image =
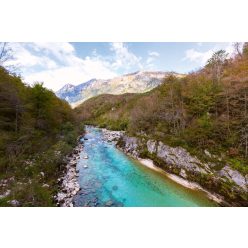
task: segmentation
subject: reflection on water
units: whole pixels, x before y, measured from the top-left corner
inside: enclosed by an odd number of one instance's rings
[[[203,192],[196,192],[179,186],[166,177],[143,166],[129,158],[119,150],[115,148],[113,144],[103,141],[101,130],[93,127],[86,127],[87,133],[84,141],[84,150],[80,155],[81,158],[78,164],[79,174],[79,180],[81,189],[74,199],[76,206],[152,206],[215,206],[206,197]]]

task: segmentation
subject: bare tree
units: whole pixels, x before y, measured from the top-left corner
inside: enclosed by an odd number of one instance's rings
[[[13,59],[12,53],[12,49],[10,47],[7,42],[0,42],[0,66],[3,66],[5,62],[9,61],[9,60]]]
[[[233,43],[233,45],[235,53],[236,54],[240,57],[238,58],[242,58],[242,43],[240,42],[237,42]]]

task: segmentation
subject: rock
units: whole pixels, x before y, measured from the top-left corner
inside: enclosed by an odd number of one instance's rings
[[[157,157],[163,160],[166,164],[171,165],[180,169],[184,169],[188,171],[204,173],[208,173],[207,172],[206,170],[210,170],[209,169],[208,165],[203,163],[198,159],[197,158],[190,155],[184,148],[178,147],[171,147],[166,145],[161,142],[160,141],[157,147]]]
[[[11,191],[9,190],[7,190],[4,194],[0,195],[0,199],[4,198],[10,195]]]
[[[10,200],[12,201],[8,201],[8,203],[15,207],[20,206],[20,205],[19,201],[15,200]]]
[[[187,177],[186,171],[183,169],[182,168],[179,174],[180,176],[186,179]]]
[[[42,187],[44,188],[48,188],[51,187],[47,184],[43,184]]]
[[[152,153],[156,153],[157,149],[157,142],[152,140],[148,140],[147,143],[147,148],[149,152],[149,153],[154,154]]]
[[[137,158],[139,157],[138,146],[138,139],[136,137],[132,137],[124,136],[122,138],[124,143],[124,147],[121,147],[124,151],[126,153],[129,155],[135,157],[133,158]]]
[[[241,174],[237,171],[232,169],[227,165],[226,166],[222,168],[219,172],[219,174],[221,177],[225,177],[233,181],[234,182],[243,189],[247,192],[248,190],[246,178]]]
[[[40,174],[43,178],[45,175],[45,173],[44,172],[40,172]]]
[[[124,132],[125,131],[113,131],[105,129],[102,129],[103,136],[103,140],[109,142],[117,141],[118,140],[123,136]]]
[[[66,194],[65,193],[61,193],[61,192],[57,194],[57,201],[59,202],[65,199],[63,198],[66,198]]]
[[[110,200],[106,202],[105,205],[105,206],[109,207],[113,205],[113,201]]]
[[[211,158],[211,156],[210,152],[205,149],[204,151],[205,155],[206,155]]]

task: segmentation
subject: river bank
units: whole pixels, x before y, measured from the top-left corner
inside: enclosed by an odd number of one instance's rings
[[[78,137],[77,145],[70,154],[66,156],[64,160],[66,164],[65,169],[63,176],[58,179],[58,182],[60,186],[59,191],[55,197],[55,200],[57,204],[57,206],[64,207],[73,207],[74,205],[73,201],[73,197],[77,194],[80,189],[80,186],[78,180],[78,176],[77,164],[80,158],[80,154],[83,149],[83,145],[80,140],[83,137],[81,136]]]
[[[124,132],[115,131],[111,136],[107,134],[108,130],[97,128],[90,126],[86,126],[86,130],[83,142],[83,150],[80,154],[80,158],[77,164],[77,168],[79,171],[79,175],[78,179],[81,189],[73,198],[73,205],[77,207],[117,207],[121,206],[128,207],[181,207],[212,206],[216,206],[216,202],[210,201],[204,193],[198,190],[190,190],[175,183],[170,179],[146,167],[118,149],[116,145],[119,136],[125,135]]]
[[[156,144],[155,142],[150,140],[146,141],[133,137],[127,137],[124,131],[109,131],[111,130],[88,127],[90,131],[85,133],[84,140],[84,145],[87,145],[87,149],[84,147],[79,138],[77,146],[70,155],[66,157],[66,169],[64,175],[58,180],[60,184],[60,190],[56,196],[57,206],[74,206],[76,199],[78,207],[82,204],[88,206],[106,206],[105,202],[100,201],[96,194],[96,190],[101,190],[101,187],[96,189],[94,185],[102,185],[102,183],[96,178],[94,183],[90,178],[96,174],[100,177],[110,177],[104,174],[107,172],[103,171],[104,166],[107,170],[111,170],[111,175],[117,168],[112,167],[116,165],[115,156],[119,156],[111,147],[115,147],[123,153],[139,162],[142,165],[165,176],[177,184],[190,189],[196,192],[201,192],[207,198],[221,206],[240,206],[234,202],[227,202],[224,196],[216,191],[204,187],[204,181],[199,184],[198,180],[208,176],[215,179],[215,183],[223,182],[226,178],[220,176],[212,171],[209,164],[203,164],[195,157],[193,157],[182,148],[171,148],[160,143]],[[140,147],[145,145],[150,153],[158,152],[158,156],[151,156],[155,159],[140,154]],[[114,164],[109,164],[110,167],[105,167],[109,162],[109,159],[113,157]],[[93,198],[95,202],[91,203],[91,195],[95,194]],[[117,186],[113,186],[110,190],[116,190]],[[120,162],[124,161],[120,154]],[[160,155],[160,161],[156,160]],[[81,189],[79,184],[83,185]],[[117,206],[121,205],[119,201]],[[162,164],[158,164],[162,160]],[[91,188],[93,184],[93,189]]]
[[[152,170],[164,175],[173,181],[182,186],[193,190],[199,190],[205,193],[209,199],[221,205],[227,205],[227,203],[225,202],[223,197],[217,194],[212,193],[205,189],[197,183],[196,182],[192,182],[174,174],[169,173],[155,165],[153,161],[153,160],[146,158],[147,159],[138,157],[138,152],[134,150],[130,154],[129,150],[122,149],[121,147],[117,146],[120,150],[137,161],[144,166]],[[123,131],[113,131],[106,129],[102,129],[104,139],[109,142],[113,142],[118,143],[117,141],[121,139],[125,134],[125,132]],[[138,149],[138,145],[134,147]],[[134,140],[133,138],[132,143]]]
[[[160,173],[162,173],[175,182],[185,187],[200,191],[206,193],[207,197],[222,206],[247,206],[248,202],[246,201],[248,189],[247,184],[247,179],[237,171],[232,169],[230,166],[226,165],[221,169],[216,170],[215,164],[203,162],[191,155],[184,149],[180,147],[170,147],[160,142],[142,138],[130,137],[121,132],[120,131],[118,139],[117,147],[127,155],[137,160],[145,166]],[[102,130],[109,141],[112,135],[110,130]],[[115,140],[116,136],[116,130],[115,133]]]
[[[143,165],[166,176],[175,182],[187,188],[194,190],[200,190],[205,193],[210,200],[212,200],[221,205],[224,203],[224,199],[220,195],[214,194],[206,190],[198,184],[194,182],[191,182],[180,177],[174,174],[167,173],[167,172],[156,166],[152,160],[150,159],[146,159],[138,158],[138,161]]]

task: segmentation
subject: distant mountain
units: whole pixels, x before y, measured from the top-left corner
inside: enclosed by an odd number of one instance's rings
[[[141,93],[146,92],[152,89],[161,84],[162,80],[171,73],[156,71],[158,72],[139,71],[132,73],[106,80],[100,79],[92,79],[79,85],[75,86],[71,84],[67,84],[55,93],[59,98],[64,99],[68,102],[74,107],[79,105],[81,103],[90,98],[98,95],[107,93],[112,94],[137,93]],[[180,77],[183,75],[174,73],[176,76]]]

